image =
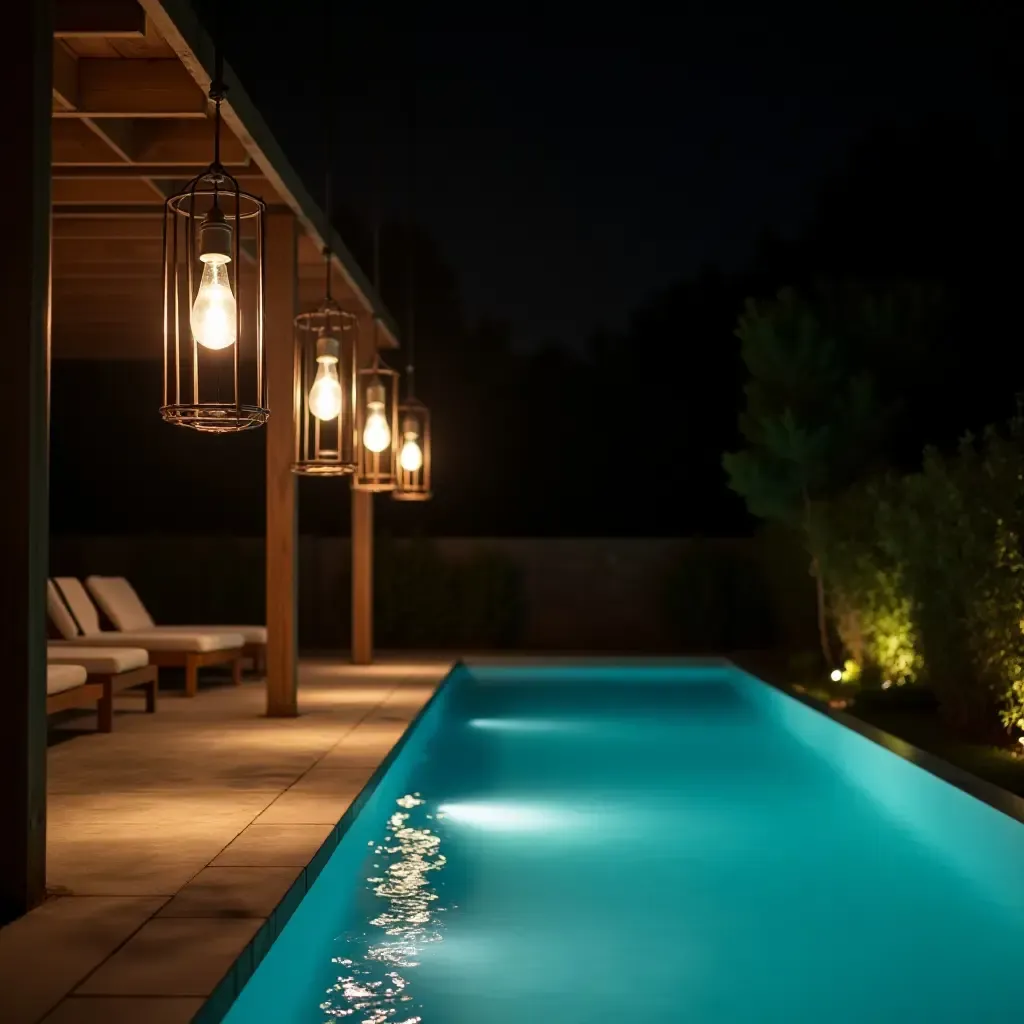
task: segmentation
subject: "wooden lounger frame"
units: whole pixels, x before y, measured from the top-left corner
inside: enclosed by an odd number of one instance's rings
[[[119,673],[98,673],[89,675],[85,683],[47,697],[47,715],[74,708],[89,708],[96,705],[99,732],[110,733],[113,729],[113,699],[116,694],[133,687],[145,687],[146,713],[154,713],[157,708],[158,682],[158,668],[154,663]]]
[[[185,697],[195,697],[198,690],[198,668],[221,664],[230,664],[232,668],[232,681],[237,686],[242,684],[242,666],[245,650],[244,646],[204,652],[174,651],[161,651],[149,650],[150,665],[160,668],[185,668]],[[130,643],[130,637],[125,643]]]
[[[254,673],[261,676],[265,676],[266,672],[266,654],[267,646],[265,642],[254,642],[247,642],[242,649],[243,657],[251,659]]]

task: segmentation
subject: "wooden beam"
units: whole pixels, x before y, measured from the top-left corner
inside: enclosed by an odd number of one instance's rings
[[[53,110],[53,117],[126,118],[206,118],[209,100],[177,58],[124,59],[84,58],[77,61],[77,82],[76,97],[72,107],[70,97],[62,94],[63,108]]]
[[[153,119],[137,122],[135,126],[137,147],[136,159],[141,163],[164,164],[179,164],[189,166],[205,167],[213,159],[214,129],[212,118],[207,120],[164,121]],[[227,167],[241,167],[250,164],[250,157],[245,148],[227,127],[221,127],[221,162]]]
[[[172,168],[169,176],[182,177],[196,173],[208,166],[213,156],[213,120],[191,120],[181,121],[154,119],[134,120],[102,119],[98,120],[58,118],[52,121],[54,167],[86,168],[123,167],[126,162]],[[249,170],[257,174],[244,148],[228,130],[222,128],[221,147],[221,162],[230,169]]]
[[[52,176],[56,179],[73,180],[127,180],[141,178],[149,178],[167,181],[184,187],[184,181],[204,172],[207,166],[186,167],[177,165],[138,163],[122,163],[107,166],[99,165],[54,165]],[[262,172],[257,168],[240,168],[231,172],[243,185],[243,190],[247,190],[251,182],[264,182]]]
[[[0,175],[7,202],[0,204],[0,232],[5,242],[0,255],[0,307],[4,312],[4,371],[0,376],[0,450],[6,490],[4,529],[0,533],[0,648],[3,652],[3,711],[0,721],[0,920],[3,925],[41,903],[45,897],[46,845],[46,585],[48,554],[48,485],[50,110],[52,99],[52,23],[49,3],[16,4],[4,11],[4,41],[16,58],[0,62],[0,94],[9,98],[4,120],[5,146],[18,157],[3,161]]]
[[[94,216],[89,212],[76,209],[73,213],[55,212],[52,227],[55,242],[68,239],[92,240],[97,239],[162,239],[163,225],[162,221],[163,211],[161,207],[146,216],[112,215]]]
[[[53,0],[53,36],[68,38],[98,36],[108,38],[143,38],[146,28],[145,13],[135,0]]]
[[[55,103],[61,108],[68,110],[75,110],[78,105],[78,79],[77,58],[63,43],[55,42],[52,47],[53,73],[53,81],[52,90]]]
[[[268,644],[267,649],[266,707],[268,717],[291,717],[297,715],[297,501],[296,476],[290,471],[294,453],[294,363],[292,332],[297,300],[296,264],[297,224],[293,214],[269,214],[266,229],[266,279],[265,292],[268,392],[272,414],[266,427],[266,587]]]
[[[52,182],[52,195],[54,204],[70,206],[128,206],[153,204],[158,198],[145,182],[136,180],[116,181],[86,181],[58,179]]]

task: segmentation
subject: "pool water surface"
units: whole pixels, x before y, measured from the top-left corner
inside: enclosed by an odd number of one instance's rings
[[[231,1024],[493,1024],[631,1022],[875,1024],[1008,1021],[1024,1014],[1020,967],[1024,938],[1024,826],[811,709],[735,669],[626,667],[596,669],[458,668],[419,720],[306,896],[224,1019]]]

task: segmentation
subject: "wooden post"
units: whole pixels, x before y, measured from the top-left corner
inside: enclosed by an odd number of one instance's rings
[[[293,328],[297,297],[297,225],[292,213],[269,213],[266,222],[266,318],[267,376],[270,417],[266,427],[266,621],[268,632],[266,663],[266,705],[268,717],[292,717],[297,715],[297,530],[296,477],[290,470],[294,454],[294,361]]]
[[[48,556],[48,437],[50,258],[50,112],[52,101],[52,32],[50,3],[22,4],[5,13],[5,39],[16,58],[1,63],[0,91],[12,99],[5,114],[5,158],[2,163],[4,201],[0,205],[0,299],[5,336],[0,391],[0,457],[4,472],[5,526],[0,532],[0,648],[3,652],[3,710],[0,727],[0,924],[6,923],[42,902],[45,896],[46,817],[46,669],[45,588]]]
[[[352,490],[351,525],[352,624],[352,636],[351,647],[353,664],[370,665],[373,660],[373,495],[369,492]]]

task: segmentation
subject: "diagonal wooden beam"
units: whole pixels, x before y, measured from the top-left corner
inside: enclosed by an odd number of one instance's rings
[[[53,111],[53,117],[124,118],[207,118],[209,100],[177,58],[127,59],[79,58],[75,64],[75,84],[68,81],[71,68],[62,56],[64,81]]]

